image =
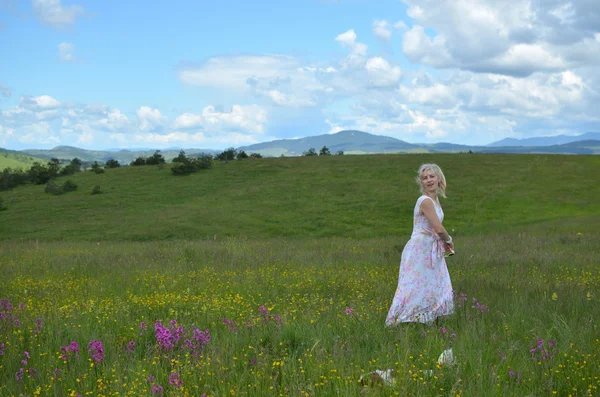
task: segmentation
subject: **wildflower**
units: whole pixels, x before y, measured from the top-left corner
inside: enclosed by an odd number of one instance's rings
[[[228,327],[231,332],[235,333],[237,330],[235,326],[235,322],[224,317],[223,316],[222,321],[227,327]]]
[[[259,314],[263,317],[266,321],[269,315],[269,310],[266,306],[262,305],[261,305],[258,310]]]
[[[440,329],[439,329],[442,334],[446,334],[447,332],[446,328],[444,327],[440,327]]]
[[[102,342],[93,340],[94,341],[89,342],[88,347],[88,351],[95,363],[97,365],[104,362],[104,350],[102,346]]]
[[[15,373],[15,377],[17,382],[22,382],[23,380],[24,372],[24,368],[20,368],[18,372]]]
[[[207,329],[203,332],[198,329],[194,329],[192,338],[184,341],[182,348],[186,348],[190,350],[192,354],[192,356],[197,357],[200,355],[203,350],[205,345],[207,345],[210,341],[211,336],[209,330]]]
[[[76,341],[73,341],[67,346],[60,347],[60,351],[62,351],[61,358],[64,360],[68,360],[69,356],[73,356],[77,358],[79,357],[79,352],[80,352],[78,344]]]
[[[345,310],[345,314],[349,317],[352,318],[354,316],[354,312],[352,308],[351,307],[347,307]]]
[[[42,320],[41,318],[37,318],[35,321],[36,325],[36,329],[35,333],[37,333],[41,332],[42,328]]]
[[[554,292],[551,297],[552,300],[555,301],[558,299],[558,295]]]
[[[153,397],[154,396],[159,396],[159,397],[164,395],[164,390],[162,386],[157,384],[154,384],[151,389]]]
[[[132,340],[127,344],[126,351],[127,354],[132,354],[134,352],[135,344],[136,346],[135,341]]]
[[[512,376],[510,377],[515,376],[515,372],[511,369],[509,369],[509,375]]]
[[[184,384],[179,374],[177,373],[171,373],[169,377],[169,385],[176,386],[174,387],[178,388],[184,385]]]
[[[24,356],[28,359],[30,359],[30,355],[26,350],[24,353]]]
[[[147,330],[147,325],[146,323],[142,321],[139,326],[140,330],[144,330],[143,331]]]
[[[500,350],[498,350],[498,354],[501,358],[501,360],[504,360],[502,361],[506,360],[506,356],[504,355],[503,354]]]
[[[2,343],[0,345],[0,356],[4,355],[4,351],[5,345],[6,344]]]
[[[149,374],[146,380],[147,383],[153,383],[155,382],[155,378],[154,376],[150,374],[150,376]]]

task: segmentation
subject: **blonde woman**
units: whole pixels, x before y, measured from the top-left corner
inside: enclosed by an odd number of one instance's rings
[[[444,216],[438,197],[445,197],[446,179],[440,167],[434,164],[423,164],[418,171],[418,175],[416,179],[422,194],[417,200],[413,213],[413,230],[411,238],[404,248],[402,253],[399,274],[398,286],[386,319],[386,326],[407,322],[431,323],[439,317],[452,314],[454,310],[453,293],[451,282],[444,255],[455,251],[451,237],[442,224]]]

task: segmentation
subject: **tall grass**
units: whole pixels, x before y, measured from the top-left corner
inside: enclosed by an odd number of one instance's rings
[[[384,320],[396,286],[399,257],[404,241],[392,238],[255,239],[233,238],[188,242],[4,242],[0,252],[0,298],[5,298],[0,323],[0,395],[83,395],[124,396],[155,395],[191,396],[280,396],[436,395],[485,396],[598,395],[600,383],[599,297],[600,285],[598,234],[580,233],[542,235],[521,234],[456,237],[457,255],[448,260],[457,306],[456,313],[433,326],[411,324],[385,329]],[[154,327],[157,319],[168,328],[172,319],[188,333],[170,349],[162,348]],[[375,369],[397,369],[395,385],[362,388],[359,376]],[[210,341],[201,348],[179,348],[194,330],[210,332]],[[437,365],[439,354],[452,347],[456,365]],[[87,352],[90,341],[102,341],[103,361],[96,362],[98,351]],[[62,349],[74,341],[80,346],[79,354]]]

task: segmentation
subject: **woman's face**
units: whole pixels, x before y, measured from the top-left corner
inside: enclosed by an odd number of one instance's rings
[[[430,169],[425,169],[421,174],[421,182],[424,192],[432,193],[436,192],[439,185],[439,179],[435,173]]]

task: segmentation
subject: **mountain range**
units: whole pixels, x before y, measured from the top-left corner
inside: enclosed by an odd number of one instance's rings
[[[346,154],[393,153],[461,152],[488,153],[544,153],[567,154],[600,154],[600,132],[591,132],[578,136],[561,135],[552,137],[538,137],[523,139],[506,138],[485,146],[475,146],[446,143],[421,144],[412,143],[386,136],[376,135],[356,130],[346,130],[333,134],[327,134],[296,139],[285,139],[239,147],[236,149],[251,153],[259,153],[264,156],[277,157],[282,156],[299,156],[313,147],[317,152],[325,145],[332,154],[342,151]],[[76,157],[85,162],[116,160],[126,165],[139,156],[148,157],[154,153],[155,149],[132,149],[88,150],[70,146],[58,146],[52,149],[33,149],[17,151],[3,151],[44,159],[56,158],[69,160]],[[184,149],[187,155],[195,155],[201,153],[219,154],[222,150],[192,148]],[[180,153],[178,147],[161,150],[162,155],[169,161]]]

